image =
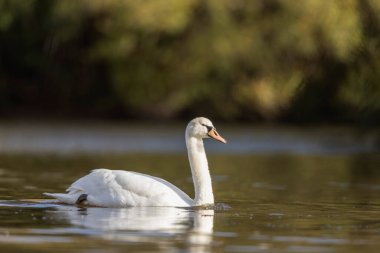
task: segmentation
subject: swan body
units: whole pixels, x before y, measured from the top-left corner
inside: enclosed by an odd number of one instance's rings
[[[202,117],[193,119],[187,126],[185,138],[195,191],[195,198],[191,199],[188,195],[172,184],[163,179],[156,177],[140,173],[120,170],[96,169],[87,175],[74,182],[66,191],[68,193],[43,193],[46,195],[54,198],[61,202],[69,204],[81,204],[105,207],[155,206],[189,207],[194,206],[210,205],[214,204],[211,177],[209,172],[208,165],[203,143],[203,138],[212,138],[221,142],[227,143],[216,131],[210,120]]]

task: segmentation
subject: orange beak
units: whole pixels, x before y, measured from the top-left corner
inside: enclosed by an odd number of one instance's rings
[[[223,137],[219,135],[215,128],[211,129],[208,133],[208,136],[214,139],[223,143],[227,143],[227,142]]]

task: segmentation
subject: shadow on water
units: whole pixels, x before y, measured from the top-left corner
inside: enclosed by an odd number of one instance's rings
[[[74,243],[77,236],[84,236],[114,242],[121,242],[135,244],[142,244],[153,243],[155,247],[174,250],[177,243],[186,244],[189,250],[196,252],[208,252],[212,246],[212,237],[214,222],[214,209],[192,209],[161,207],[104,208],[94,207],[83,207],[46,203],[37,200],[35,201],[0,201],[0,207],[11,210],[17,209],[16,214],[23,211],[23,216],[32,216],[35,221],[35,228],[20,228],[7,230],[0,238],[0,243],[42,243],[46,242],[55,243]],[[46,228],[41,221],[51,222],[53,226]],[[20,225],[25,226],[24,222],[20,220]],[[173,246],[169,245],[168,240],[173,242]],[[63,224],[70,226],[61,226]]]
[[[43,128],[33,135],[33,131],[22,134],[17,128],[8,128],[6,141],[0,145],[0,246],[7,252],[89,252],[123,252],[127,251],[144,252],[338,252],[378,252],[380,245],[380,154],[375,133],[353,134],[346,130],[340,135],[338,130],[322,134],[318,131],[295,133],[285,131],[273,133],[247,130],[227,129],[225,136],[231,142],[222,149],[210,142],[206,143],[216,202],[227,204],[231,209],[195,210],[172,208],[87,208],[32,201],[43,197],[42,192],[62,192],[76,179],[86,174],[89,170],[101,167],[136,171],[160,177],[172,182],[191,196],[194,192],[183,140],[183,132],[177,129],[173,131],[162,130],[151,144],[148,140],[151,135],[140,130],[119,136],[123,127],[117,127],[105,134],[105,128],[76,131],[75,127],[68,129],[69,135],[61,128]],[[116,145],[108,150],[114,140]],[[19,137],[12,138],[12,131]]]

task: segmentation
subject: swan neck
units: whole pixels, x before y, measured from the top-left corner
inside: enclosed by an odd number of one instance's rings
[[[194,202],[195,206],[208,205],[214,203],[214,198],[213,194],[211,177],[209,171],[207,159],[202,138],[190,137],[186,136],[186,143],[188,151],[188,156],[190,164],[195,191],[195,197]]]

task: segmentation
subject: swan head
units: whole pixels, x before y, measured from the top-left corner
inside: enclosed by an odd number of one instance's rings
[[[223,137],[219,135],[212,123],[209,119],[202,117],[197,117],[189,122],[186,129],[186,135],[190,137],[205,138],[210,138],[214,139],[223,143],[227,143],[227,142]]]

